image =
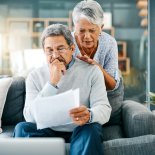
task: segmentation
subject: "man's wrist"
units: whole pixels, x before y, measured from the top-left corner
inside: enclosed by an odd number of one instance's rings
[[[93,114],[91,110],[89,108],[88,110],[90,115],[88,123],[92,123],[93,118]]]
[[[57,85],[50,82],[49,83],[49,84],[58,89]]]

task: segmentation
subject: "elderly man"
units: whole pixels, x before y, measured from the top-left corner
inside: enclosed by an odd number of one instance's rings
[[[96,65],[92,65],[82,61],[73,57],[75,47],[73,43],[73,39],[71,33],[66,26],[60,24],[56,24],[50,26],[45,29],[42,35],[42,44],[47,61],[47,65],[43,66],[42,67],[31,72],[28,77],[26,83],[26,101],[24,109],[24,116],[27,122],[22,122],[16,125],[14,133],[14,137],[63,137],[67,141],[71,142],[70,155],[103,155],[103,148],[102,144],[103,138],[102,125],[109,120],[111,111],[111,107],[107,98],[106,87],[105,88],[104,77],[100,69]],[[51,96],[64,92],[71,89],[80,88],[80,106],[69,111],[70,116],[74,124],[78,126],[71,126],[52,128],[48,128],[37,130],[36,123],[34,118],[34,114],[32,109],[32,105],[40,102],[40,98]],[[62,114],[58,114],[58,116]]]

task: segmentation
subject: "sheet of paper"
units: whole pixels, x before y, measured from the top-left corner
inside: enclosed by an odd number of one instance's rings
[[[77,90],[70,90],[66,92],[53,96],[40,98],[38,103],[34,105],[33,109],[34,115],[37,125],[37,129],[41,129],[51,127],[59,126],[72,123],[72,121],[69,115],[69,110],[71,109],[79,106],[79,89],[75,89]]]

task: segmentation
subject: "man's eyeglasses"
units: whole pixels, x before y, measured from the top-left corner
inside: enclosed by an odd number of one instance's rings
[[[66,48],[64,47],[60,47],[62,48],[58,48],[58,49],[54,51],[55,50],[50,50],[50,49],[46,51],[45,52],[47,56],[54,56],[52,55],[56,52],[60,54],[64,53],[68,50],[70,50],[70,47]]]

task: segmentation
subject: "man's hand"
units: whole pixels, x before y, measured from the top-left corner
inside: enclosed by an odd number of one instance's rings
[[[77,55],[77,59],[78,58],[81,60],[86,62],[90,64],[97,65],[99,64],[94,60],[90,58],[86,55],[82,56],[83,55]]]
[[[90,113],[87,108],[86,106],[82,105],[81,106],[70,110],[70,115],[74,123],[81,126],[87,123],[88,123],[88,122],[90,119]]]
[[[62,76],[63,75],[64,75],[66,71],[66,67],[63,62],[61,62],[57,59],[56,59],[52,61],[53,62],[49,64],[50,66],[50,82],[55,85],[57,85],[57,84],[61,78]]]

